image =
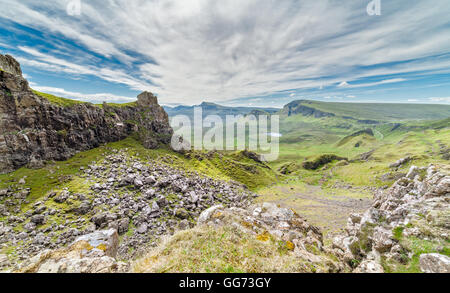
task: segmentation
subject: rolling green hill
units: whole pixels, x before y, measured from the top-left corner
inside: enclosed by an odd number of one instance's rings
[[[359,120],[368,124],[373,124],[376,120],[385,122],[390,121],[415,120],[433,120],[450,118],[450,105],[416,104],[370,103],[347,103],[325,102],[302,100],[298,100],[290,103],[283,108],[282,113],[291,116],[297,114],[302,114],[307,116],[324,117],[332,117],[337,116],[349,120]]]

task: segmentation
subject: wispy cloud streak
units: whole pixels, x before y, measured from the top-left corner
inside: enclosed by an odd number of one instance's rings
[[[62,36],[83,46],[90,52],[108,60],[117,60],[119,67],[108,64],[90,64],[89,60],[73,62],[58,57],[50,51],[22,46],[21,61],[27,65],[49,71],[96,76],[109,82],[124,84],[135,90],[150,90],[158,94],[162,101],[168,103],[197,103],[204,100],[215,101],[268,95],[289,90],[315,89],[331,87],[335,90],[378,86],[402,82],[416,75],[430,75],[440,73],[449,73],[450,63],[449,51],[450,45],[449,5],[447,0],[427,1],[384,1],[382,17],[369,17],[365,11],[365,1],[361,1],[233,0],[222,1],[190,0],[83,1],[81,17],[70,17],[65,12],[66,1],[30,1],[0,0],[1,7],[7,7],[0,16],[22,25]],[[434,58],[445,55],[438,63]]]

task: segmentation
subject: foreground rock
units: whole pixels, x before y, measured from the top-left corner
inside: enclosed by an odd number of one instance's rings
[[[98,231],[92,234],[77,238],[69,247],[52,251],[48,249],[22,264],[20,268],[13,272],[20,273],[114,273],[127,272],[129,268],[127,264],[114,260],[118,249],[119,238],[116,230],[108,230],[106,231]]]
[[[220,205],[212,207],[204,211],[200,216],[198,221],[198,225],[220,226],[229,225],[236,227],[248,234],[253,235],[262,241],[267,241],[272,238],[283,242],[288,250],[290,250],[299,258],[310,264],[316,264],[318,268],[317,272],[339,272],[345,270],[345,265],[334,262],[327,256],[327,251],[324,246],[323,241],[323,235],[320,229],[310,224],[303,218],[290,209],[278,207],[277,205],[270,203],[254,204],[247,209],[237,208],[225,208]]]
[[[196,228],[191,231],[206,231],[208,227],[212,227],[214,231],[226,226],[240,231],[250,241],[255,241],[266,247],[274,246],[272,253],[282,265],[279,269],[285,266],[292,266],[303,272],[344,272],[347,267],[332,260],[324,249],[322,238],[322,234],[319,229],[309,224],[302,218],[289,209],[280,208],[273,204],[264,203],[255,205],[245,209],[241,208],[227,208],[222,205],[216,205],[203,211],[200,216]],[[115,229],[97,231],[77,238],[69,247],[53,250],[46,250],[34,257],[26,261],[13,271],[17,273],[116,273],[134,271],[128,264],[116,260],[119,243],[119,236]],[[266,255],[258,256],[257,263],[263,261]],[[188,225],[180,225],[179,230],[189,229]],[[136,263],[148,263],[147,259],[136,261]],[[247,262],[253,262],[252,256],[248,255]],[[267,258],[266,261],[272,262],[275,260]],[[251,249],[257,249],[254,243]],[[236,245],[240,245],[235,237]],[[233,257],[220,255],[219,257]],[[196,237],[194,241],[200,241]],[[201,255],[202,251],[197,252]]]
[[[19,63],[10,56],[0,55],[0,106],[0,174],[12,171],[26,165],[33,168],[42,166],[44,161],[53,160],[65,160],[71,157],[77,152],[94,148],[103,143],[117,141],[125,138],[132,133],[136,133],[146,148],[155,148],[160,144],[169,144],[173,131],[169,124],[168,116],[162,107],[158,106],[157,98],[150,93],[145,92],[138,96],[137,104],[124,107],[115,107],[105,104],[101,107],[88,103],[75,103],[69,106],[63,106],[50,102],[46,99],[34,93],[30,88],[27,81],[23,78]]]
[[[450,258],[447,256],[439,254],[433,253],[431,254],[424,254],[420,256],[420,267],[423,272],[428,273],[450,273]]]
[[[428,168],[420,168],[412,166],[408,174],[397,181],[391,188],[376,195],[372,207],[363,214],[354,214],[349,218],[346,230],[346,234],[335,238],[333,242],[334,253],[347,263],[353,266],[356,272],[384,272],[383,267],[394,271],[399,267],[408,267],[416,272],[419,268],[411,267],[412,258],[420,258],[420,269],[424,272],[443,272],[448,270],[448,257],[440,254],[423,254],[423,250],[444,251],[448,244],[450,228],[450,181],[449,170],[444,166],[439,169],[431,164]]]

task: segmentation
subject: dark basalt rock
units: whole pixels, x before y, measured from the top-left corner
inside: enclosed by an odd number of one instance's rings
[[[314,116],[315,118],[332,117],[337,116],[333,113],[325,112],[305,105],[307,105],[311,103],[308,101],[301,100],[299,101],[294,101],[288,104],[283,108],[282,113],[286,114],[288,116],[297,115],[295,114],[300,114],[304,116]]]
[[[78,152],[97,147],[101,144],[121,140],[136,132],[146,148],[155,148],[162,144],[169,144],[173,131],[169,124],[168,115],[158,103],[157,99],[153,94],[146,92],[139,95],[135,106],[113,107],[106,104],[101,107],[88,103],[77,104],[69,107],[58,106],[33,93],[29,86],[27,81],[23,78],[19,63],[13,57],[0,55],[0,173],[10,172],[23,166],[34,167],[42,167],[42,162],[50,160],[64,160],[68,159]]]

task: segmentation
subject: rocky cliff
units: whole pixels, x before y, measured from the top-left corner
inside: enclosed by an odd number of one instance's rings
[[[157,98],[153,94],[146,92],[139,95],[137,103],[123,107],[106,105],[99,106],[88,103],[80,103],[70,106],[60,106],[34,93],[30,88],[28,83],[23,77],[19,63],[13,57],[0,55],[0,174],[12,171],[23,166],[40,167],[44,161],[53,160],[66,160],[79,151],[86,150],[96,147],[103,143],[117,141],[136,133],[146,148],[155,148],[160,144],[169,144],[173,131],[170,126],[166,112],[158,104]]]
[[[299,101],[294,101],[288,104],[283,108],[282,113],[288,116],[297,115],[295,114],[300,114],[304,116],[313,116],[316,118],[328,117],[332,117],[336,116],[335,114],[322,111],[306,105],[311,104],[311,102],[309,101],[301,100]]]

